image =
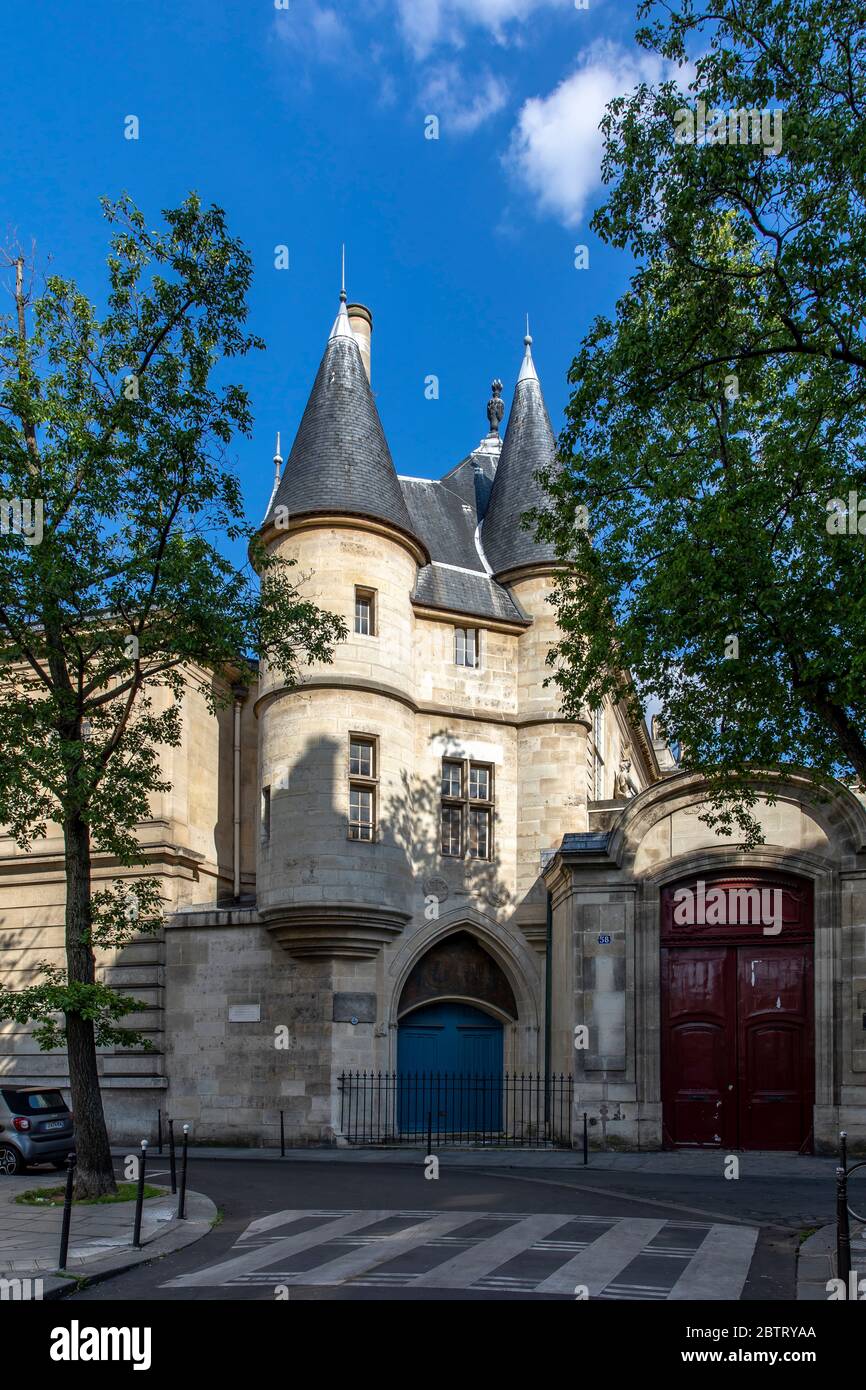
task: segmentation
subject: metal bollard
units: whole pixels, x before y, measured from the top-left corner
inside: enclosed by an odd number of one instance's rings
[[[65,1271],[68,1254],[74,1179],[75,1156],[71,1154],[67,1160],[67,1172],[61,1235],[61,1239],[58,1270]]]
[[[177,1190],[176,1171],[176,1163],[174,1133],[174,1123],[173,1119],[168,1119],[169,1141],[169,1153],[171,1190],[172,1194],[176,1194]]]
[[[847,1146],[847,1131],[840,1131],[840,1163],[843,1168],[847,1170],[848,1165]]]
[[[141,1249],[141,1229],[145,1181],[146,1159],[148,1143],[144,1138],[141,1142],[141,1158],[139,1166],[138,1182],[134,1220],[133,1247],[137,1249]]]
[[[583,1112],[583,1165],[588,1166],[588,1117],[587,1112]]]
[[[282,1109],[280,1112],[280,1143],[281,1157],[285,1157],[285,1142],[284,1119],[284,1113]]]
[[[162,1110],[158,1108],[158,1123],[157,1146],[158,1155],[161,1157],[163,1152]]]
[[[839,1166],[836,1170],[837,1198],[837,1236],[836,1240],[837,1260],[837,1277],[843,1281],[848,1289],[851,1264],[850,1235],[847,1196],[847,1173],[845,1168]]]
[[[177,1213],[177,1219],[181,1220],[185,1218],[185,1206],[187,1175],[188,1149],[188,1140],[189,1124],[183,1124],[183,1139],[181,1181]]]

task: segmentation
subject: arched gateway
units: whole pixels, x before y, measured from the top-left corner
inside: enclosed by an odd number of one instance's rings
[[[492,1133],[501,1127],[504,1071],[504,1020],[513,1021],[518,1015],[513,990],[500,967],[469,932],[458,932],[437,943],[416,963],[404,987],[399,1007],[397,1068],[398,1080],[398,1118],[401,1131],[425,1131],[429,1120],[439,1132]]]
[[[646,789],[615,813],[605,807],[606,828],[567,836],[543,872],[552,902],[551,1036],[554,1069],[572,1068],[581,1111],[588,1111],[591,1142],[600,1147],[649,1150],[661,1147],[837,1153],[840,1128],[848,1132],[850,1150],[866,1153],[866,825],[865,802],[837,783],[818,796],[807,774],[791,769],[752,778],[763,842],[748,848],[718,834],[702,820],[708,792],[699,774],[677,773]]]

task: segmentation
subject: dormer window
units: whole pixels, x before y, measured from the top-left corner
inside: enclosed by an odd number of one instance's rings
[[[359,635],[370,636],[376,636],[376,594],[374,590],[355,586],[354,632]]]
[[[455,628],[455,662],[456,666],[475,668],[479,667],[480,647],[480,631],[475,628]]]

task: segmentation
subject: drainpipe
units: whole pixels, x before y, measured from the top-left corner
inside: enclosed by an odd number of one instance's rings
[[[242,686],[234,686],[232,692],[234,697],[233,716],[233,897],[236,904],[240,902],[241,890],[241,716],[242,706],[247,694],[246,688]]]
[[[552,989],[552,897],[548,889],[546,899],[546,941],[545,964],[545,1005],[544,1060],[545,1084],[545,1118],[549,1120],[550,1098],[550,1088],[549,1084],[551,1061],[551,1011]]]

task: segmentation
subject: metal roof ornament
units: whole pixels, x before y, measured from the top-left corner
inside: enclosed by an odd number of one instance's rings
[[[504,404],[501,399],[503,384],[498,378],[492,382],[492,395],[487,405],[487,413],[489,424],[489,434],[498,437],[500,425],[504,415]]]

